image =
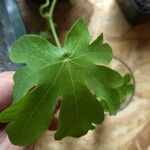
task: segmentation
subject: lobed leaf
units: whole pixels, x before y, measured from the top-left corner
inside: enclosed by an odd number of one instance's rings
[[[51,122],[54,110],[57,102],[57,97],[62,96],[62,103],[59,116],[58,128],[55,134],[55,139],[60,140],[64,137],[67,136],[79,137],[85,134],[90,130],[94,129],[95,124],[100,124],[104,118],[104,110],[109,111],[110,115],[115,115],[120,106],[121,94],[121,88],[124,84],[124,78],[117,72],[104,65],[109,64],[113,56],[111,48],[107,43],[103,44],[103,35],[100,36],[90,44],[91,37],[83,20],[78,20],[69,31],[65,40],[64,48],[55,47],[43,38],[37,35],[25,35],[14,43],[10,56],[13,61],[17,63],[23,63],[27,65],[18,70],[15,74],[14,79],[15,83],[14,90],[14,104],[3,111],[0,115],[0,122],[7,122],[6,131],[12,143],[19,145],[27,145],[32,143],[38,139],[46,130]]]

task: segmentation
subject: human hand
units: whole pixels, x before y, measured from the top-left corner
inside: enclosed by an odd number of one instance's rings
[[[4,72],[0,73],[0,112],[2,111],[12,103],[12,99],[13,85],[14,84],[13,79],[14,72]],[[32,150],[34,149],[34,145],[31,145],[27,147],[21,147],[13,145],[8,138],[7,134],[6,134],[4,129],[4,125],[0,124],[0,150]],[[54,117],[49,129],[51,130],[55,130],[57,126],[57,119]]]

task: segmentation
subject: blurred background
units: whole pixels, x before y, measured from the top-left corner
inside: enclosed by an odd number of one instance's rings
[[[72,138],[66,138],[60,141],[55,141],[53,138],[53,131],[47,131],[37,142],[34,149],[37,150],[150,150],[150,75],[150,0],[75,0],[72,2],[65,0],[59,0],[56,9],[54,18],[59,36],[61,40],[62,44],[67,31],[77,18],[83,18],[88,25],[90,33],[93,35],[93,39],[97,37],[102,31],[104,34],[104,40],[110,44],[113,50],[115,56],[121,59],[129,66],[133,73],[136,83],[136,89],[134,97],[128,106],[117,114],[117,116],[106,116],[104,123],[96,128],[97,129],[78,139]],[[14,41],[22,35],[28,33],[34,33],[39,34],[48,38],[51,37],[46,33],[47,29],[46,21],[39,16],[39,6],[45,0],[1,0],[0,3],[0,71],[11,70],[15,70],[19,66],[10,62],[8,54],[11,46]]]

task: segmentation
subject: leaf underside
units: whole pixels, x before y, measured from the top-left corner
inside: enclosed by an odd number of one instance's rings
[[[67,136],[79,137],[87,133],[89,130],[94,129],[94,125],[102,122],[104,118],[104,110],[109,111],[110,115],[115,115],[120,106],[120,101],[121,97],[125,92],[123,87],[124,83],[124,78],[115,71],[105,66],[109,64],[112,58],[112,51],[110,46],[103,42],[103,36],[102,34],[95,40],[91,43],[91,37],[83,20],[78,20],[72,27],[67,35],[63,48],[58,48],[51,44],[43,38],[37,35],[26,35],[22,37],[14,43],[10,56],[12,61],[16,63],[22,63],[27,64],[15,72],[14,79],[15,83],[14,90],[13,105],[4,110],[0,115],[0,122],[9,123],[6,127],[6,131],[12,143],[19,145],[27,145],[32,143],[38,139],[46,130],[49,126],[55,109],[58,97],[62,97],[62,103],[59,115],[58,128],[55,134],[55,139],[60,140]]]

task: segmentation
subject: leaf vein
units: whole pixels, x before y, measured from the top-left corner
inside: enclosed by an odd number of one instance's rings
[[[46,96],[50,91],[58,77],[64,65],[64,63],[63,63],[60,68],[53,82],[44,95],[42,99],[37,105],[34,109],[32,113],[31,113],[29,118],[25,126],[22,130],[21,134],[24,134],[22,133],[26,130],[27,126],[31,120],[33,116],[35,111],[37,110],[39,106],[44,100]]]
[[[77,117],[78,120],[79,118],[79,109],[78,100],[76,95],[75,88],[72,76],[72,74],[69,64],[67,63],[68,64],[68,68],[69,72],[72,85],[73,92],[74,94],[76,106],[78,119]]]

